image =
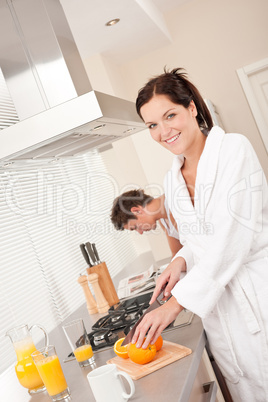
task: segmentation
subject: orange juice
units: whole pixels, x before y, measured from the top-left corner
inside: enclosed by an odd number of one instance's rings
[[[60,363],[59,359],[57,355],[56,355],[46,357],[42,360],[36,361],[36,366],[50,396],[56,395],[62,392],[68,388]]]
[[[74,354],[78,362],[82,362],[87,360],[91,358],[93,355],[92,346],[87,344],[82,346],[74,350]]]
[[[43,387],[44,385],[39,374],[30,354],[37,350],[31,338],[27,338],[23,340],[15,343],[14,342],[14,347],[16,352],[18,361],[15,367],[16,374],[19,381],[22,386],[30,390],[34,390]]]

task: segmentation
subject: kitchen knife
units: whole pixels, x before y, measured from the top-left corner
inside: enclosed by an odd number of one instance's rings
[[[92,243],[92,248],[94,252],[97,262],[100,263],[101,262],[97,251],[95,243]]]
[[[145,315],[151,311],[161,306],[161,305],[166,302],[162,302],[162,300],[164,296],[164,292],[161,292],[161,293],[158,297],[147,309],[144,313],[135,324],[129,332],[122,343],[121,346],[123,346],[131,342],[133,336],[135,332],[136,328],[142,320]]]
[[[89,267],[93,266],[92,265],[89,258],[88,254],[85,248],[85,244],[81,243],[83,244],[80,244],[80,247],[82,254],[83,255],[86,262]]]
[[[86,242],[88,243],[85,243],[85,246],[93,263],[95,265],[97,265],[97,261],[93,250],[92,247],[91,243],[90,242]]]

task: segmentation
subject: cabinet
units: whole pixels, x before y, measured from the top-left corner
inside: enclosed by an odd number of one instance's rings
[[[204,349],[197,373],[188,402],[226,402],[223,396],[216,377],[209,358],[206,349]]]

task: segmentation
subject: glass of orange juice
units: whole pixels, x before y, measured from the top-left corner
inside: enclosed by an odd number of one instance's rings
[[[82,319],[78,319],[65,324],[62,328],[65,334],[72,350],[80,367],[85,367],[93,364],[95,360],[92,349],[85,327],[84,323]]]
[[[53,401],[59,401],[67,398],[71,395],[65,378],[54,346],[50,345],[38,350],[31,354],[37,369],[42,380],[46,387],[48,393],[52,400]]]

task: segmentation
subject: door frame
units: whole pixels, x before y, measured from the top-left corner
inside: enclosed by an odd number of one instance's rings
[[[267,151],[268,151],[267,132],[267,126],[265,121],[260,110],[254,93],[249,79],[249,76],[257,72],[267,68],[268,70],[268,57],[259,61],[238,69],[236,71],[243,89],[252,112],[259,131],[260,133]]]

